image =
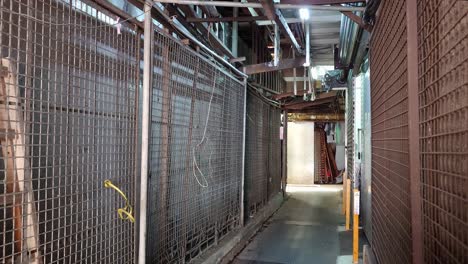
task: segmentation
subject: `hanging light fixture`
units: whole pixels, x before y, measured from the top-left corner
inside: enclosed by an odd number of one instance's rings
[[[309,18],[309,10],[306,8],[302,8],[300,9],[299,10],[299,14],[301,19],[304,20],[308,20]]]

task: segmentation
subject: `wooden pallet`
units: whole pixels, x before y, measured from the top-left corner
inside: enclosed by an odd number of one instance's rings
[[[23,128],[23,112],[21,107],[20,96],[18,89],[16,71],[15,65],[7,58],[2,58],[0,68],[0,140],[2,148],[2,158],[4,162],[6,193],[2,195],[2,204],[11,206],[11,213],[13,221],[14,233],[14,252],[13,256],[20,255],[27,252],[27,256],[22,255],[23,263],[25,258],[28,259],[28,263],[37,264],[42,263],[39,247],[38,225],[29,165],[26,156],[26,149]]]

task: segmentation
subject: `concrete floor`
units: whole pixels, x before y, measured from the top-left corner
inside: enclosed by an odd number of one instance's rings
[[[310,187],[287,187],[289,197],[280,209],[267,221],[259,232],[233,262],[233,264],[309,264],[318,263],[322,264],[333,263],[352,263],[352,231],[344,232],[344,217],[341,213],[341,195],[342,185],[323,185]],[[361,233],[360,238],[360,256],[363,244],[368,242]]]

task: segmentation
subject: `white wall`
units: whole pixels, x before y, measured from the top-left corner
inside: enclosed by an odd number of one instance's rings
[[[288,122],[287,145],[287,184],[303,184],[310,185],[314,184],[314,122]]]

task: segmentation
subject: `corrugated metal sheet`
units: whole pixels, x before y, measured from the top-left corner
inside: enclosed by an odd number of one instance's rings
[[[468,263],[468,137],[468,2],[462,1],[418,0],[419,77],[420,143],[423,227],[424,249],[424,263]]]
[[[372,71],[371,77],[372,145],[372,224],[373,228],[372,239],[372,247],[380,264],[393,263],[411,263],[411,215],[409,169],[408,128],[407,45],[406,14],[406,1],[399,0],[397,1],[382,1],[380,15],[374,28],[370,46],[370,67]]]

